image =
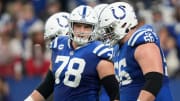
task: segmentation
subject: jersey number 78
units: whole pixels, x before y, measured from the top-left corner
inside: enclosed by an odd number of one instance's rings
[[[63,84],[70,87],[74,87],[74,88],[78,86],[79,86],[80,81],[81,79],[81,75],[84,70],[86,62],[85,63],[84,59],[78,58],[71,58],[71,60],[69,56],[57,56],[55,62],[55,63],[62,62],[62,63],[58,68],[55,73],[55,83],[58,84],[61,82],[65,83]],[[59,77],[64,69],[65,69],[66,66],[67,68],[67,70],[65,72],[65,77],[62,82]],[[69,80],[69,78],[71,75],[75,77],[73,81]],[[74,64],[78,64],[79,67],[75,69],[74,67],[73,69],[73,66]]]

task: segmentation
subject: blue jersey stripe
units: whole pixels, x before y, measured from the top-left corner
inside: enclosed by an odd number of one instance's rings
[[[135,37],[130,44],[131,46],[135,46],[134,45],[138,38],[146,32],[147,31],[143,31],[137,34],[136,35]]]
[[[98,53],[98,56],[103,56],[101,55],[105,54],[109,55],[109,59],[111,59],[113,54],[111,53],[113,53],[113,49],[111,48],[106,48],[104,49]],[[108,53],[110,54],[107,54]]]
[[[95,54],[103,47],[105,46],[102,44],[98,46],[93,50],[93,54],[94,52]]]
[[[137,35],[138,34],[141,32],[144,32],[144,30],[140,30],[140,31],[135,32],[130,38],[128,42],[128,45],[131,45],[134,39]]]
[[[50,42],[49,47],[50,49],[55,48],[57,48],[58,41],[57,43],[58,39],[58,37],[57,37],[52,41]]]

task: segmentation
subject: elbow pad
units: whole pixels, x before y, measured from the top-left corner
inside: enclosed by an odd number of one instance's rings
[[[156,72],[150,72],[144,75],[146,81],[142,89],[143,90],[147,91],[151,93],[156,97],[160,90],[162,86],[163,80],[163,74]]]
[[[101,82],[105,89],[107,93],[110,98],[111,101],[117,100],[121,99],[119,97],[120,93],[119,95],[119,84],[115,76],[116,75],[111,75],[107,76],[101,79]]]
[[[43,82],[41,82],[41,83],[37,88],[36,90],[46,99],[50,96],[54,89],[54,82],[55,84],[54,80],[55,82],[54,76],[51,70],[49,70]]]

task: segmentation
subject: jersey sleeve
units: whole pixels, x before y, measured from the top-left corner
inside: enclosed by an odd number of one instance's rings
[[[107,45],[103,44],[100,44],[98,45],[94,48],[93,53],[95,54],[100,58],[108,60],[112,60],[113,52],[113,48],[111,48]]]
[[[58,45],[58,41],[59,37],[56,37],[55,39],[50,42],[49,48],[53,50],[54,49],[56,49]]]
[[[68,38],[64,36],[60,36],[58,37],[57,37],[53,40],[50,42],[49,48],[53,51],[54,50],[58,50],[59,47],[60,49],[60,43],[61,45],[64,41],[65,40]]]
[[[145,29],[147,30],[141,30],[136,32],[132,35],[128,41],[128,46],[135,47],[141,44],[150,43],[156,43],[159,39],[156,33],[149,29]]]

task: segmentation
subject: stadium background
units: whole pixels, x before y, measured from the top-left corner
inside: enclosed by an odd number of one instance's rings
[[[111,3],[117,1],[128,1],[126,0],[0,0],[0,101],[21,101],[31,93],[34,88],[38,85],[45,75],[47,71],[50,60],[50,52],[46,48],[44,40],[43,41],[44,24],[47,18],[53,14],[57,12],[64,11],[69,12],[78,5],[83,4],[87,4],[93,7],[100,3]],[[162,49],[164,50],[168,65],[168,71],[170,78],[170,85],[174,99],[174,101],[179,101],[180,99],[180,41],[180,0],[131,0],[131,4],[135,7],[139,22],[139,26],[145,23],[152,25],[160,37]],[[51,101],[51,98],[48,100]]]

